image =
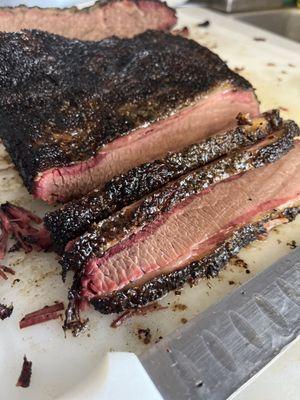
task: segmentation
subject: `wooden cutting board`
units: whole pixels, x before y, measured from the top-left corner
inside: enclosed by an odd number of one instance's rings
[[[137,333],[139,329],[150,329],[152,343],[163,337],[253,276],[281,256],[287,253],[295,242],[300,244],[300,217],[292,223],[277,229],[263,242],[258,242],[241,252],[240,258],[245,261],[245,265],[231,263],[218,279],[202,282],[196,287],[183,289],[180,295],[170,294],[160,302],[168,308],[148,315],[133,318],[127,324],[116,329],[109,327],[113,317],[101,315],[92,310],[89,314],[90,322],[89,330],[79,338],[64,337],[60,321],[54,321],[19,331],[18,322],[24,314],[40,308],[57,300],[66,302],[67,288],[71,281],[66,285],[62,283],[60,276],[60,268],[54,254],[34,253],[26,255],[22,252],[11,253],[4,262],[16,269],[16,276],[5,282],[0,282],[0,302],[13,303],[15,308],[11,318],[0,322],[0,374],[1,378],[0,399],[55,399],[68,392],[70,388],[89,375],[93,368],[100,363],[103,356],[107,351],[131,351],[141,353],[150,344],[144,344],[143,337]],[[300,124],[300,52],[295,44],[290,44],[275,36],[241,24],[228,17],[221,16],[198,8],[179,9],[180,25],[187,25],[190,29],[191,37],[219,54],[233,68],[252,82],[261,101],[261,111],[281,106],[283,116],[293,118]],[[50,208],[41,202],[31,198],[11,164],[3,148],[0,149],[0,202],[12,201],[42,215]],[[26,390],[14,387],[21,367],[23,354],[33,361],[33,373],[31,387]],[[196,25],[208,19],[211,24],[205,28]],[[13,283],[15,277],[21,281]]]

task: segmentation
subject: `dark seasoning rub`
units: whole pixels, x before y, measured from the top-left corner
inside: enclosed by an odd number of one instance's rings
[[[93,157],[104,145],[137,128],[165,117],[186,103],[190,104],[196,97],[212,89],[220,82],[226,82],[238,88],[250,89],[251,85],[243,78],[231,71],[217,55],[193,41],[177,36],[156,31],[148,31],[131,39],[121,39],[114,37],[97,42],[87,42],[66,39],[59,36],[39,31],[24,31],[17,33],[0,33],[0,134],[8,151],[17,167],[28,189],[32,189],[37,174],[49,168],[67,165]]]
[[[143,307],[147,303],[159,299],[165,295],[170,291],[182,288],[187,282],[191,285],[196,284],[199,279],[216,277],[232,258],[238,254],[240,250],[268,233],[266,226],[268,222],[279,218],[285,223],[293,221],[300,212],[300,207],[291,207],[281,211],[275,211],[264,217],[261,221],[246,225],[232,234],[233,235],[217,247],[214,251],[200,260],[193,262],[181,269],[168,274],[163,274],[140,286],[125,289],[104,297],[92,299],[91,302],[95,309],[105,314],[119,312],[129,308]]]
[[[99,42],[87,42],[73,41],[36,31],[26,31],[18,34],[0,34],[0,75],[1,107],[0,132],[9,151],[20,169],[26,184],[30,188],[37,173],[49,167],[64,165],[84,160],[96,154],[102,147],[116,138],[143,125],[163,118],[224,80],[246,88],[250,87],[247,81],[230,71],[217,56],[194,42],[158,32],[147,32],[131,40],[112,38]],[[282,125],[277,113],[265,117],[273,130],[282,128],[281,132],[274,136],[274,141],[261,148],[240,151],[236,151],[241,146],[249,146],[267,135],[262,129],[252,132],[245,127],[252,124],[245,118],[239,118],[239,127],[231,132],[230,141],[219,142],[219,136],[174,155],[168,155],[162,160],[139,167],[109,183],[106,188],[105,198],[100,198],[96,193],[94,206],[97,214],[103,205],[114,212],[167,184],[162,190],[147,197],[132,207],[118,212],[80,238],[64,259],[66,271],[76,258],[79,269],[91,254],[101,255],[113,242],[123,238],[132,231],[155,219],[160,213],[168,211],[177,203],[232,175],[276,161],[292,147],[294,136],[299,133],[294,123],[290,121]],[[111,295],[93,299],[92,304],[102,313],[119,312],[125,309],[140,307],[163,296],[170,290],[179,289],[187,282],[193,285],[201,278],[215,277],[224,266],[245,246],[267,233],[266,225],[270,220],[280,218],[291,222],[300,211],[298,207],[269,213],[262,221],[249,224],[233,233],[231,237],[221,244],[209,255],[169,274],[164,274],[138,287],[126,288]],[[72,329],[75,336],[88,322],[80,320],[77,303],[79,299],[74,295],[74,308],[66,311],[65,329]],[[31,362],[24,357],[23,369],[17,385],[29,387],[31,372]],[[139,329],[138,333],[146,344],[152,339],[150,329]],[[218,160],[199,170],[193,170],[214,159]],[[152,181],[143,180],[150,167]],[[121,203],[111,203],[113,198],[124,198]],[[191,53],[195,52],[192,64],[187,63]],[[100,237],[102,241],[100,250],[96,252]],[[94,222],[92,214],[87,223]],[[204,63],[196,63],[200,56]],[[203,76],[203,69],[207,70],[207,76]],[[182,178],[169,184],[170,180]],[[234,150],[228,157],[224,155]]]
[[[68,247],[61,260],[64,272],[73,268],[79,271],[90,256],[101,256],[109,248],[120,240],[125,238],[138,229],[142,228],[145,224],[153,221],[161,213],[169,211],[172,207],[191,196],[196,194],[221,181],[238,174],[276,161],[289,151],[293,146],[295,136],[299,135],[299,130],[295,122],[289,121],[284,124],[282,131],[278,131],[274,136],[271,143],[254,150],[234,152],[184,176],[150,195],[146,196],[142,201],[124,209],[97,224],[92,224],[89,230]]]
[[[44,221],[45,225],[50,232],[56,250],[61,253],[68,241],[75,238],[86,231],[91,224],[106,218],[122,208],[138,200],[152,192],[162,187],[171,181],[224,155],[241,147],[248,146],[265,137],[272,130],[281,128],[282,122],[278,110],[264,113],[261,117],[252,120],[241,115],[237,117],[238,126],[234,129],[212,137],[198,144],[193,145],[180,152],[172,153],[161,159],[144,164],[114,178],[106,184],[103,190],[95,190],[79,199],[68,203],[56,211],[46,214]]]

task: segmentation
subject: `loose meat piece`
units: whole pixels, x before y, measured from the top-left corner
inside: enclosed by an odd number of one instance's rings
[[[0,277],[5,280],[9,279],[8,278],[6,274],[7,273],[12,274],[10,275],[15,275],[15,271],[12,268],[4,266],[5,265],[0,265]]]
[[[123,314],[119,315],[116,319],[113,320],[110,326],[113,328],[116,328],[122,325],[128,320],[134,316],[139,315],[146,315],[151,312],[167,309],[167,307],[163,307],[163,306],[157,303],[153,303],[143,307],[131,310],[126,310]]]
[[[13,8],[0,8],[0,31],[15,32],[24,29],[38,29],[61,35],[72,39],[93,40],[99,40],[114,35],[121,37],[131,37],[148,29],[169,30],[177,23],[176,11],[168,7],[166,3],[155,0],[102,0],[97,2],[92,6],[79,11],[76,7],[63,9],[51,8],[46,9],[35,7],[30,8],[22,6]]]
[[[80,311],[80,303],[78,299],[77,300],[77,295],[73,296],[72,293],[69,293],[69,303],[67,308],[65,312],[65,317],[63,326],[62,326],[65,333],[65,335],[67,331],[71,331],[73,336],[76,337],[81,333],[85,331],[86,330],[89,319],[85,319],[81,318]]]
[[[72,41],[62,37],[38,31],[25,31],[17,33],[0,33],[0,135],[10,155],[30,192],[48,202],[63,201],[87,193],[95,187],[101,188],[111,178],[140,164],[157,158],[169,151],[177,151],[231,125],[239,111],[253,116],[258,113],[258,104],[251,85],[244,79],[229,69],[219,57],[206,48],[191,40],[157,31],[148,31],[131,39],[110,38],[99,42]]]
[[[64,304],[62,303],[57,303],[51,306],[46,306],[41,309],[31,313],[27,314],[23,317],[19,323],[19,325],[20,329],[21,329],[37,324],[43,323],[52,320],[60,318],[62,314],[61,313],[64,309]]]
[[[56,250],[61,253],[68,241],[75,238],[86,231],[92,223],[106,218],[122,208],[140,199],[146,195],[158,189],[171,181],[224,155],[239,148],[243,148],[263,139],[272,131],[281,127],[282,123],[278,110],[273,110],[253,119],[246,118],[242,113],[237,116],[237,128],[219,134],[191,146],[180,152],[170,153],[164,158],[136,167],[128,172],[114,178],[106,184],[103,190],[96,189],[87,195],[68,203],[61,208],[46,215],[44,219],[45,225],[49,231]]]
[[[5,214],[0,207],[0,228],[1,232],[0,237],[0,260],[1,260],[5,257],[7,250],[9,234],[11,230],[10,224],[9,220]]]
[[[3,320],[10,317],[13,311],[13,305],[7,306],[3,304],[0,303],[0,319]]]
[[[121,301],[124,292],[133,294],[132,304],[141,305],[146,303],[139,296],[138,288],[149,282],[150,287],[153,280],[160,281],[161,277],[176,272],[214,252],[217,245],[225,241],[238,230],[263,219],[275,209],[280,213],[276,220],[287,222],[289,220],[281,215],[281,210],[300,203],[300,183],[298,176],[300,165],[300,143],[296,142],[295,147],[283,156],[287,149],[280,154],[268,146],[254,157],[251,162],[257,166],[235,175],[228,169],[220,171],[224,178],[213,186],[209,184],[198,191],[199,184],[193,175],[194,191],[185,189],[186,197],[179,195],[182,191],[173,192],[171,196],[156,197],[157,202],[150,201],[139,205],[134,214],[136,218],[133,223],[139,223],[135,228],[121,234],[116,242],[112,240],[105,245],[106,237],[97,234],[102,230],[94,230],[94,236],[90,242],[92,250],[88,256],[79,253],[82,257],[79,261],[73,289],[79,293],[82,298],[92,302],[101,311],[106,309],[101,307],[101,300],[108,297],[117,298]],[[122,219],[117,218],[110,223],[117,233]],[[247,165],[248,161],[241,159],[241,165]],[[87,243],[82,242],[82,248],[87,250]],[[80,239],[74,247],[79,250]],[[236,168],[239,163],[236,158],[237,165],[233,163],[232,168]],[[98,249],[93,241],[97,237]],[[167,283],[163,295],[167,289]],[[93,234],[92,229],[89,234]]]
[[[294,136],[299,135],[299,129],[293,121],[287,121],[282,129],[273,133],[264,140],[247,149],[243,149],[230,154],[186,175],[139,201],[123,209],[105,220],[92,225],[90,229],[76,240],[68,244],[61,261],[64,271],[73,268],[79,270],[92,257],[101,257],[110,247],[113,254],[119,246],[123,248],[127,238],[130,242],[134,237],[134,242],[140,236],[140,240],[146,240],[149,225],[153,223],[153,228],[158,224],[157,220],[162,218],[162,226],[165,219],[172,213],[172,209],[178,207],[181,216],[182,210],[182,203],[191,201],[196,196],[202,203],[202,195],[211,190],[213,186],[226,180],[226,187],[231,185],[231,180],[244,172],[272,163],[280,158],[294,146]],[[237,206],[236,213],[241,208]]]
[[[23,359],[23,363],[21,373],[17,383],[16,386],[20,386],[21,387],[26,388],[30,386],[30,382],[32,373],[32,362],[27,360],[26,356],[24,356]]]
[[[26,253],[31,252],[33,249],[38,251],[50,249],[49,248],[51,244],[49,232],[44,227],[38,228],[35,226],[42,223],[42,219],[33,213],[21,207],[12,204],[8,202],[0,205],[0,227],[1,231],[0,240],[0,260],[3,259],[6,254],[9,234],[12,234],[16,242],[12,249],[18,249],[22,248]],[[8,267],[4,267],[8,269],[4,272],[9,272]]]

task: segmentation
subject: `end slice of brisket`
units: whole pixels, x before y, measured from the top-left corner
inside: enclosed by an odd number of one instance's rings
[[[278,110],[272,110],[252,119],[241,114],[237,115],[237,127],[231,130],[220,133],[197,144],[192,145],[180,152],[167,154],[164,158],[138,166],[131,170],[114,178],[101,190],[96,189],[87,195],[66,204],[59,209],[47,214],[44,219],[44,223],[49,231],[56,250],[61,253],[64,249],[67,242],[84,233],[92,223],[97,222],[106,218],[122,208],[131,204],[185,174],[235,150],[251,145],[263,139],[272,131],[281,128],[282,120]]]
[[[126,305],[126,296],[136,296],[132,304],[139,305],[139,287],[154,281],[160,281],[161,277],[182,269],[210,254],[222,243],[234,234],[237,230],[265,219],[274,211],[279,213],[276,219],[282,221],[280,214],[283,210],[300,203],[300,183],[297,175],[300,165],[300,142],[293,139],[299,136],[299,127],[290,121],[285,123],[283,129],[274,133],[263,141],[245,150],[231,154],[185,176],[142,200],[122,210],[106,220],[92,226],[90,230],[69,246],[62,260],[64,267],[74,267],[76,271],[73,289],[83,298],[90,301],[103,311],[108,303],[103,308],[99,305],[104,298],[123,299]],[[145,296],[140,304],[145,304]]]
[[[239,112],[248,113],[252,116],[258,114],[258,104],[251,85],[244,79],[229,69],[219,57],[206,48],[191,40],[157,31],[148,31],[131,39],[110,38],[99,42],[76,41],[38,31],[25,31],[17,33],[0,33],[0,134],[9,153],[31,193],[47,202],[64,201],[85,194],[96,187],[100,188],[113,177],[138,165],[158,158],[170,151],[177,151],[231,125]]]
[[[238,254],[241,250],[262,237],[266,236],[274,227],[293,221],[300,213],[300,206],[295,207],[288,207],[280,211],[275,211],[260,217],[261,221],[249,223],[233,232],[229,238],[218,244],[208,255],[193,261],[184,267],[168,273],[164,273],[146,282],[128,287],[105,296],[100,296],[92,298],[91,303],[96,310],[104,314],[117,313],[127,310],[143,307],[149,303],[160,299],[171,291],[181,289],[185,284],[196,285],[199,279],[208,278],[214,278],[224,269],[230,260]]]
[[[175,10],[168,7],[166,3],[156,0],[106,0],[104,1],[98,1],[91,7],[79,10],[75,7],[62,9],[52,8],[27,7],[23,6],[10,8],[10,7],[0,9],[0,31],[11,32],[15,32],[24,29],[37,29],[61,35],[72,39],[91,40],[99,40],[114,35],[121,37],[130,37],[143,32],[149,29],[164,30],[171,30],[177,21]]]

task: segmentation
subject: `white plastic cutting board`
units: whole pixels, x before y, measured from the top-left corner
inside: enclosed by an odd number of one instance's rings
[[[125,325],[115,329],[109,327],[113,316],[103,316],[91,310],[89,314],[90,328],[83,336],[76,338],[69,336],[65,339],[59,321],[54,321],[19,331],[18,322],[24,314],[40,308],[57,300],[66,302],[66,286],[61,281],[59,274],[60,270],[55,255],[34,253],[27,255],[21,252],[11,254],[5,262],[16,270],[16,277],[22,281],[12,286],[13,279],[0,283],[0,302],[8,303],[13,302],[15,309],[11,318],[0,322],[0,399],[20,400],[29,399],[43,400],[60,398],[91,377],[94,370],[99,367],[107,351],[132,351],[139,354],[146,346],[137,334],[138,328],[149,328],[152,336],[151,343],[166,335],[196,314],[200,312],[284,254],[291,248],[286,244],[295,239],[300,244],[300,218],[294,222],[278,229],[265,242],[257,243],[242,252],[241,257],[248,262],[250,274],[242,267],[231,265],[216,279],[208,282],[204,281],[194,288],[185,288],[180,295],[169,294],[161,303],[169,308],[144,316],[135,317]],[[300,123],[300,53],[292,43],[289,50],[285,41],[274,36],[243,25],[228,18],[213,14],[199,8],[184,8],[179,11],[180,25],[189,25],[192,37],[219,54],[232,67],[244,68],[240,73],[250,80],[257,90],[262,110],[280,106],[287,110],[282,113],[285,117],[290,117]],[[2,148],[0,158],[0,203],[9,200],[42,214],[46,209],[45,205],[29,196],[13,168],[9,167],[5,152]],[[23,353],[33,362],[33,372],[31,386],[27,389],[14,387],[21,368]],[[208,28],[200,28],[195,25],[208,19],[212,22]],[[267,41],[256,41],[253,37],[265,37]]]

